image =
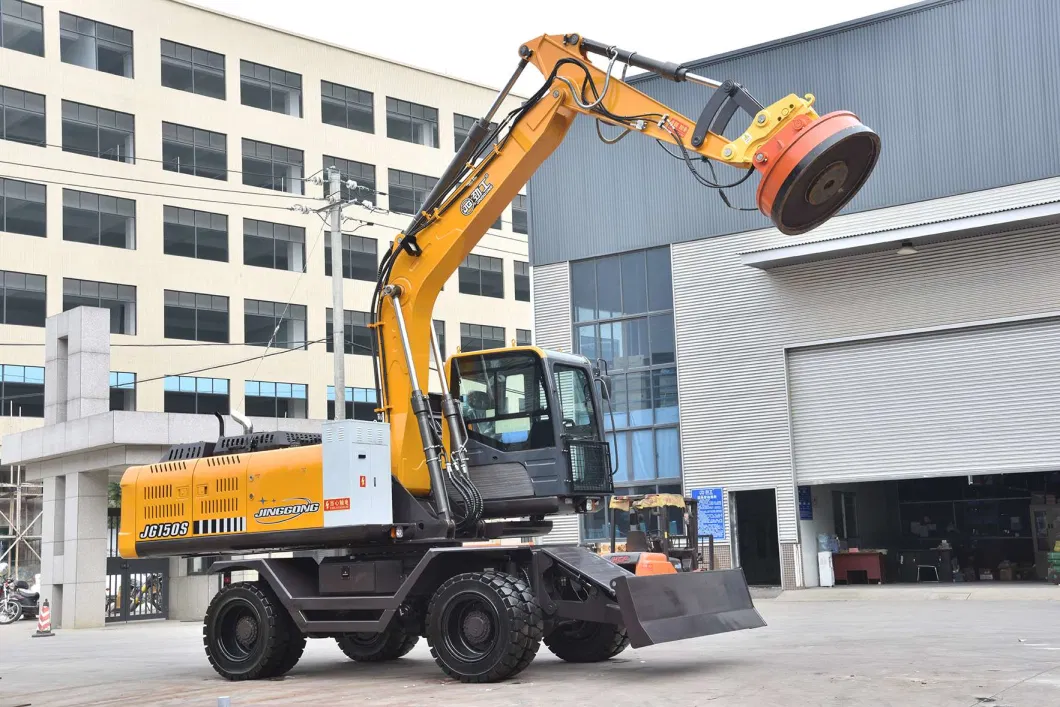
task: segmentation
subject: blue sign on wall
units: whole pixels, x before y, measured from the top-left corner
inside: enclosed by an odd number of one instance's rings
[[[799,516],[800,520],[813,520],[812,493],[811,487],[807,486],[798,486],[799,512]]]
[[[727,521],[724,509],[724,490],[720,486],[711,488],[691,489],[691,496],[698,500],[698,532],[700,536],[713,535],[715,541],[727,541]]]

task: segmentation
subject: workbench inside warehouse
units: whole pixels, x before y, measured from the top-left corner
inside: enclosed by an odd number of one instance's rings
[[[800,527],[804,543],[810,544],[816,556],[811,562],[804,551],[806,570],[808,586],[859,584],[1001,582],[1060,582],[1060,472],[1030,473],[948,477],[800,487]]]

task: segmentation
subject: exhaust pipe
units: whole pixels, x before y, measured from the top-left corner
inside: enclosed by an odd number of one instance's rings
[[[248,435],[253,433],[253,424],[248,418],[241,413],[235,410],[230,411],[230,415],[243,429],[244,434]]]

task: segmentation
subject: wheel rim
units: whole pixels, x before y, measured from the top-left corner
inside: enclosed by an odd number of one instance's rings
[[[353,632],[346,634],[346,640],[350,643],[359,647],[371,648],[378,644],[383,637],[383,633],[375,633]]]
[[[497,644],[498,636],[499,615],[491,603],[483,596],[476,594],[465,594],[453,598],[446,604],[441,617],[445,645],[448,651],[460,660],[467,663],[474,663],[488,656]]]
[[[227,607],[218,618],[217,629],[217,644],[224,657],[233,663],[241,663],[247,661],[252,654],[259,640],[261,632],[257,614],[250,606],[238,604]]]
[[[557,632],[566,638],[573,640],[582,640],[591,637],[595,632],[599,630],[599,624],[592,622],[577,620],[573,620],[559,625],[556,629]]]

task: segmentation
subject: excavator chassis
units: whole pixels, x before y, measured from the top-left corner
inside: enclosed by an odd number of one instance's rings
[[[366,547],[341,557],[262,558],[216,562],[210,571],[223,574],[225,586],[212,602],[204,625],[204,641],[210,661],[222,676],[235,680],[274,677],[292,668],[307,638],[334,638],[353,660],[375,661],[399,658],[425,635],[437,664],[450,676],[464,682],[492,682],[509,678],[528,666],[542,641],[559,657],[572,662],[594,662],[610,658],[628,646],[638,647],[766,625],[754,607],[741,569],[638,577],[580,546],[502,546],[475,547],[449,546]],[[232,572],[256,571],[256,581],[231,583]]]

